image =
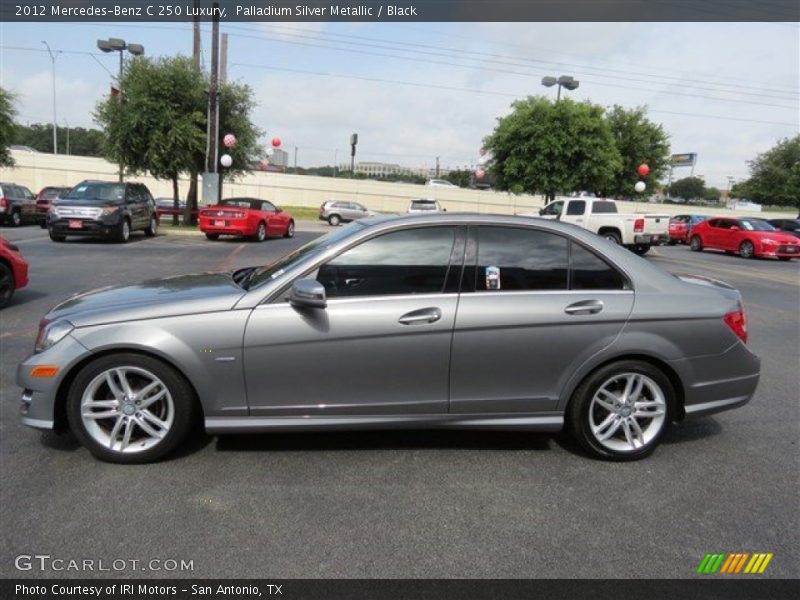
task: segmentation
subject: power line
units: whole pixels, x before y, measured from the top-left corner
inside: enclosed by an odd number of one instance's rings
[[[237,66],[265,70],[294,73],[316,76],[350,79],[365,81],[409,86],[471,93],[492,95],[513,98],[519,98],[525,95],[503,92],[483,90],[472,88],[459,88],[428,83],[386,79],[372,77],[342,74],[273,66],[269,65],[260,65],[240,63],[234,63],[231,67]],[[721,120],[758,123],[762,124],[786,126],[797,126],[798,123],[769,121],[735,117],[662,110],[648,108],[649,112],[677,115],[682,116],[706,118]]]

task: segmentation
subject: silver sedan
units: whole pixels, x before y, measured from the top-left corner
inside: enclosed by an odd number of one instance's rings
[[[34,353],[18,366],[17,380],[22,389],[21,419],[29,427],[71,431],[97,458],[122,463],[153,461],[172,451],[195,426],[212,433],[381,428],[466,428],[492,430],[571,431],[590,456],[629,461],[652,453],[670,423],[743,405],[752,397],[759,379],[760,361],[747,347],[746,319],[739,292],[724,283],[690,276],[674,276],[583,229],[560,223],[520,217],[443,214],[426,216],[374,217],[339,228],[269,265],[228,272],[181,276],[77,295],[56,306],[43,318]]]

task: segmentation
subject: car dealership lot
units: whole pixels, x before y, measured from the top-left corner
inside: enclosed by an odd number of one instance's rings
[[[15,365],[31,351],[39,318],[52,305],[75,291],[198,270],[225,269],[270,261],[318,235],[299,229],[295,239],[272,239],[262,244],[172,235],[147,239],[137,233],[127,245],[78,240],[56,245],[39,228],[0,229],[0,233],[19,245],[31,265],[31,282],[0,315],[0,457],[2,473],[0,574],[7,577],[43,574],[15,571],[14,556],[39,553],[67,559],[193,559],[194,572],[168,574],[201,577],[277,576],[282,577],[691,577],[705,552],[774,552],[766,576],[798,577],[800,560],[796,542],[800,419],[797,390],[800,261],[747,260],[714,252],[692,253],[686,247],[656,248],[647,258],[670,271],[697,273],[724,280],[742,290],[750,322],[750,348],[762,357],[762,380],[755,399],[744,408],[681,425],[669,431],[662,447],[649,459],[624,465],[586,459],[566,436],[520,433],[424,431],[272,434],[214,438],[199,435],[177,455],[159,464],[129,467],[99,463],[71,440],[31,431],[17,423],[20,390],[14,384]],[[115,575],[158,576],[164,572],[122,572]],[[84,572],[46,572],[53,576],[81,576]]]

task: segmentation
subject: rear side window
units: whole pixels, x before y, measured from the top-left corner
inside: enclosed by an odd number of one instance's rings
[[[592,214],[617,214],[617,209],[615,203],[606,201],[595,201],[592,205]]]
[[[483,226],[477,228],[478,246],[477,258],[476,291],[566,290],[568,283],[568,240],[561,236],[539,230],[503,227]]]
[[[568,202],[566,215],[584,215],[586,207],[586,202],[582,200],[572,201]]]
[[[318,269],[317,280],[324,285],[328,298],[345,297],[396,295],[431,293],[441,293],[443,290],[455,237],[455,227],[428,227],[388,233],[366,241],[346,251]]]
[[[574,242],[570,242],[570,289],[577,290],[622,290],[627,288],[626,278],[618,271],[599,257],[584,247]]]

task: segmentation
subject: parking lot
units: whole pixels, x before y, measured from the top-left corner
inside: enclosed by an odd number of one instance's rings
[[[800,557],[797,546],[800,413],[797,388],[800,347],[800,261],[747,260],[715,252],[693,253],[683,246],[655,248],[646,258],[668,271],[696,273],[724,280],[741,290],[749,316],[750,348],[762,358],[762,378],[756,397],[741,409],[685,423],[669,430],[661,448],[649,459],[633,463],[608,463],[587,459],[566,436],[524,433],[433,431],[305,433],[210,437],[198,433],[178,454],[158,464],[125,467],[97,462],[71,438],[38,433],[18,423],[19,390],[14,383],[15,366],[32,350],[38,321],[48,308],[76,291],[201,270],[221,270],[269,262],[317,236],[318,227],[299,227],[295,239],[274,239],[258,244],[229,239],[211,243],[196,235],[161,235],[151,240],[137,233],[127,245],[79,240],[54,245],[39,227],[1,228],[0,234],[18,244],[30,264],[31,282],[0,315],[0,452],[3,482],[0,501],[1,576],[83,576],[82,572],[18,572],[13,557],[22,554],[46,554],[64,559],[193,560],[194,571],[168,576],[217,577],[580,577],[667,578],[692,576],[706,552],[774,552],[766,577],[800,577]],[[105,572],[107,576],[158,577],[164,572]]]

